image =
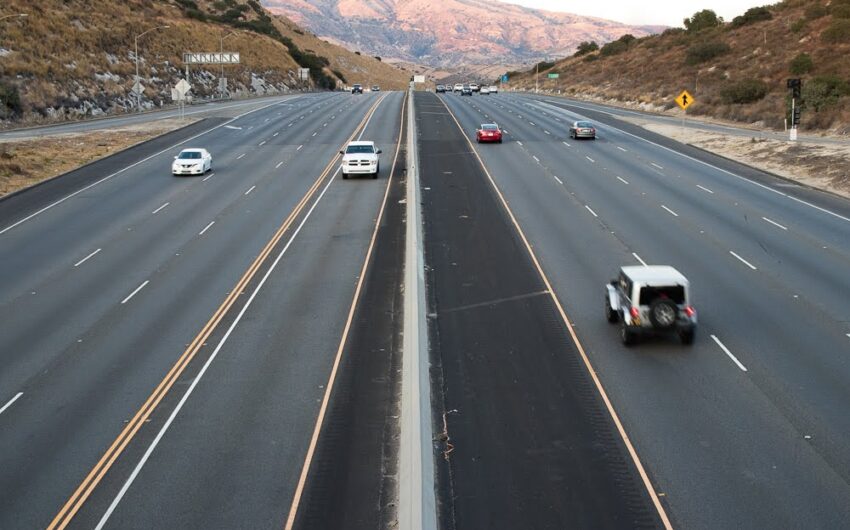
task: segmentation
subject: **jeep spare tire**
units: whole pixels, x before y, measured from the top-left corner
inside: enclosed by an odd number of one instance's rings
[[[677,315],[677,306],[669,299],[660,298],[653,301],[650,306],[649,316],[652,324],[655,328],[662,329],[666,329],[671,327],[675,324]]]

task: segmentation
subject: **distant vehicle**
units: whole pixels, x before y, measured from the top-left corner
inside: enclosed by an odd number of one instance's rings
[[[472,88],[468,85],[463,85],[461,91],[461,96],[463,96],[467,95],[472,96],[473,94]]]
[[[576,121],[571,125],[569,133],[571,138],[579,139],[580,138],[587,138],[596,139],[596,129],[592,123],[585,121]]]
[[[489,87],[481,87],[479,91],[480,94],[483,95],[488,95],[490,94],[490,90]]]
[[[690,301],[689,282],[679,271],[669,266],[626,266],[621,267],[617,278],[606,285],[605,312],[607,320],[611,323],[620,322],[621,338],[623,343],[628,346],[636,343],[639,336],[643,335],[676,332],[684,344],[689,345],[694,342],[697,320],[697,314]]]
[[[355,84],[352,86],[351,93],[354,94],[363,94],[363,88],[361,84]]]
[[[488,124],[482,124],[476,132],[476,140],[478,143],[487,142],[493,142],[502,143],[502,132],[498,125],[494,123],[490,123]]]
[[[178,155],[174,157],[174,161],[172,164],[172,173],[174,176],[185,175],[201,175],[212,169],[212,159],[211,155],[206,149],[200,148],[189,148],[181,151]]]
[[[474,83],[470,83],[469,85],[473,92],[477,92],[480,90],[480,86],[478,84]]]
[[[459,83],[457,84],[455,84],[453,90],[455,92],[462,92],[463,87],[464,85]]]
[[[445,93],[446,91],[446,86],[442,85],[437,85],[436,88],[436,93]]]
[[[497,85],[491,85],[489,88],[489,90],[491,94],[498,93],[499,91],[499,89]]]
[[[347,180],[350,175],[371,175],[372,179],[377,179],[380,169],[380,164],[379,155],[382,151],[376,148],[373,141],[353,141],[348,144],[345,150],[339,152],[342,156],[341,170],[342,178]]]
[[[374,85],[371,87],[371,91],[374,92],[378,92],[381,90],[379,85]]]

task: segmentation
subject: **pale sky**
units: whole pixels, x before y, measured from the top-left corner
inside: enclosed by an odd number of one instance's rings
[[[751,7],[775,3],[779,0],[643,0],[501,0],[507,2],[535,8],[598,17],[631,24],[651,24],[681,27],[683,19],[703,9],[711,9],[728,22]]]

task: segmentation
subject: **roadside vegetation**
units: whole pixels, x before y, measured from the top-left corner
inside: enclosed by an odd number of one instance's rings
[[[540,70],[540,85],[545,90],[659,111],[678,111],[673,99],[683,90],[691,91],[696,101],[686,113],[782,129],[790,112],[790,97],[785,80],[794,77],[803,78],[802,119],[801,128],[805,130],[829,130],[842,134],[850,133],[850,0],[786,0],[777,4],[751,8],[728,22],[709,9],[699,10],[683,21],[682,27],[668,29],[661,34],[642,38],[625,35],[609,43],[581,42],[572,57],[558,61],[550,69]],[[528,89],[534,86],[534,69],[511,76],[511,86]],[[549,72],[560,74],[559,79],[546,79]]]

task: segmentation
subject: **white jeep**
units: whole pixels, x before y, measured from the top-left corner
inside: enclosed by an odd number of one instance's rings
[[[689,345],[694,341],[697,322],[697,314],[690,301],[689,282],[679,271],[669,266],[627,266],[621,267],[617,278],[606,285],[605,312],[607,320],[611,323],[620,322],[621,338],[623,343],[628,346],[636,343],[639,335],[676,332],[684,344]]]

